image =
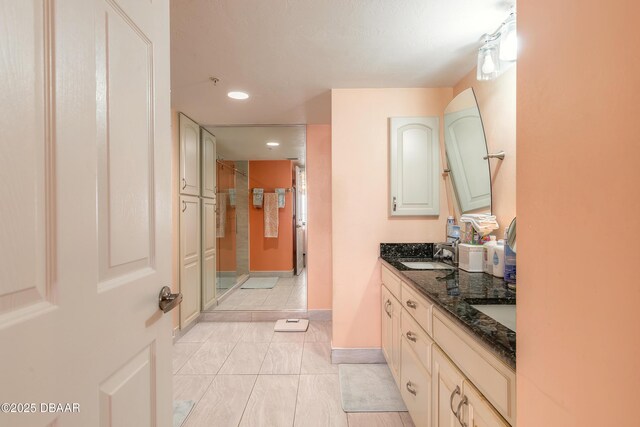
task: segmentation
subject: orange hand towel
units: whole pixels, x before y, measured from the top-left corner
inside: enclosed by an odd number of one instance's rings
[[[264,238],[278,238],[278,197],[276,193],[265,193],[264,196]]]

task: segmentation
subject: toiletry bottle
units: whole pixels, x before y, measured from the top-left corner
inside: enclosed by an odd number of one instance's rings
[[[489,235],[490,240],[484,244],[483,265],[483,271],[488,274],[493,274],[493,257],[497,244],[496,237],[492,235]]]
[[[494,247],[494,252],[492,260],[493,268],[493,276],[501,278],[504,277],[504,240],[499,240],[495,248]]]
[[[504,255],[504,265],[505,271],[504,276],[504,280],[509,283],[516,283],[516,254],[508,244],[505,238]]]
[[[455,220],[453,216],[448,216],[447,220],[446,229],[446,241],[448,242],[452,242],[451,238],[453,237],[453,227],[455,223]]]

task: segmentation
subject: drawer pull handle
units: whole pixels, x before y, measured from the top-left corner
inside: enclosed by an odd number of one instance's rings
[[[460,395],[461,393],[460,387],[458,386],[456,386],[456,387],[451,394],[450,399],[450,408],[453,414],[459,419],[457,411],[453,409],[453,401],[456,394]]]
[[[391,315],[391,311],[389,309],[390,306],[392,310],[392,305],[390,301],[388,300],[387,300],[384,307],[386,313],[389,317],[393,317]]]
[[[406,334],[406,338],[411,341],[414,342],[418,341],[416,336],[412,331],[408,331]]]
[[[185,178],[182,178],[182,188],[183,190],[186,189],[187,185],[187,182]]]
[[[414,386],[412,382],[410,381],[406,383],[406,387],[407,391],[408,391],[415,396],[416,394],[417,396],[417,391]]]
[[[467,427],[467,425],[462,418],[463,414],[461,410],[463,405],[465,405],[468,403],[468,399],[466,395],[464,396],[463,396],[458,405],[456,413],[456,416],[458,420],[462,427]]]
[[[407,306],[413,309],[416,309],[417,307],[417,303],[415,301],[411,300],[407,300],[406,303]]]

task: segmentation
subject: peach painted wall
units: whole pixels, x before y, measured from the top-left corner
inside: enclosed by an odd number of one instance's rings
[[[250,250],[250,271],[291,271],[293,267],[293,229],[292,206],[293,200],[291,191],[286,193],[284,208],[279,209],[279,219],[278,238],[264,238],[264,210],[253,207],[251,190],[255,187],[263,188],[272,193],[274,188],[291,188],[293,176],[292,162],[288,160],[270,160],[268,161],[249,161],[249,192]]]
[[[475,68],[453,87],[453,97],[470,87],[474,89],[484,126],[489,153],[505,150],[506,156],[503,161],[491,160],[492,200],[492,211],[497,217],[500,229],[494,233],[501,238],[505,229],[516,215],[516,67],[514,65],[497,79],[488,81],[477,81]],[[453,213],[453,198],[449,196],[450,212]],[[451,185],[447,185],[448,194],[452,195]]]
[[[388,119],[395,116],[439,116],[442,136],[442,113],[452,98],[452,88],[410,88],[406,89],[332,89],[332,248],[333,270],[333,348],[364,348],[380,346],[380,283],[379,243],[384,242],[432,242],[444,240],[446,220],[448,214],[444,181],[441,181],[440,194],[441,213],[439,217],[421,217],[390,218],[388,214],[389,186],[389,141]],[[441,155],[445,151],[441,139]]]
[[[331,125],[307,125],[306,164],[307,190],[307,280],[308,309],[332,309],[332,237],[331,162]]]
[[[517,381],[518,427],[629,426],[638,424],[636,411],[640,381],[640,283],[638,269],[640,247],[635,233],[640,229],[640,142],[637,123],[637,108],[640,91],[640,57],[638,53],[640,4],[629,0],[612,3],[572,0],[519,0],[518,5],[518,27],[521,49],[518,65],[517,108],[518,169],[517,177],[518,242]]]
[[[229,190],[236,188],[235,171],[234,173],[235,163],[232,161],[223,161],[220,163],[216,163],[217,182],[216,183],[218,190],[217,198],[226,198],[225,222],[224,235],[217,234],[217,247],[216,268],[217,272],[234,272],[237,270],[236,243],[236,208],[230,204]]]

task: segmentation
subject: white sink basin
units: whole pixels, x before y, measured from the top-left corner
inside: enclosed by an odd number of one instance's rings
[[[515,332],[516,330],[516,305],[510,304],[496,304],[484,305],[480,304],[476,305],[472,305],[472,307],[490,317]]]
[[[455,268],[445,263],[437,262],[400,262],[405,266],[412,269],[429,270],[440,270],[449,269],[451,270]]]

